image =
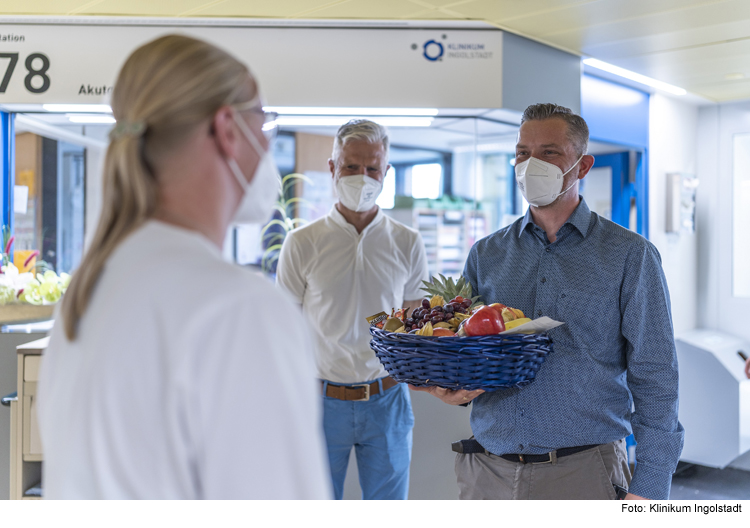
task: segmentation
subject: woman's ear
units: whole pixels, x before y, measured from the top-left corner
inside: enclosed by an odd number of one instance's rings
[[[222,106],[214,115],[209,128],[209,132],[214,138],[219,152],[223,157],[228,158],[236,159],[237,155],[238,141],[239,138],[236,125],[234,121],[234,111],[228,106]]]

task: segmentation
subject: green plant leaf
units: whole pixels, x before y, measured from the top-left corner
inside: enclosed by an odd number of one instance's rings
[[[286,236],[280,233],[272,233],[271,235],[266,238],[264,238],[264,242],[270,246],[276,243],[282,243]]]
[[[301,180],[306,182],[310,184],[310,185],[314,185],[314,182],[308,177],[303,174],[299,173],[294,173],[287,175],[282,178],[282,185],[283,195],[286,195],[289,189],[297,184],[297,180]]]
[[[272,225],[278,225],[284,228],[285,232],[288,231],[288,226],[284,221],[276,219],[273,219],[262,229],[260,234],[262,238],[267,231]]]

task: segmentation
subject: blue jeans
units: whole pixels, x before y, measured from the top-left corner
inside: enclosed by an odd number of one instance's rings
[[[381,392],[366,401],[344,401],[324,396],[324,429],[328,450],[335,499],[342,500],[345,477],[352,445],[355,449],[363,499],[379,500],[398,499],[407,500],[409,483],[409,468],[411,459],[413,416],[408,386],[399,384],[382,393],[382,381]]]

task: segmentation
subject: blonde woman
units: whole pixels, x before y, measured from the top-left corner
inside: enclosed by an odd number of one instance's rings
[[[231,222],[267,220],[278,191],[278,177],[262,129],[265,120],[256,83],[245,65],[210,44],[174,34],[157,39],[136,50],[123,65],[112,94],[112,107],[117,123],[112,132],[104,170],[104,205],[97,231],[63,301],[42,366],[39,393],[39,422],[45,456],[43,486],[45,498],[108,499],[215,499],[326,498],[330,496],[310,340],[298,309],[279,295],[269,281],[222,260],[221,247]]]

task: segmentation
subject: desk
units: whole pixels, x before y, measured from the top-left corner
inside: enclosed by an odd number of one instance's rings
[[[11,446],[10,469],[10,499],[39,499],[40,497],[27,492],[31,489],[41,482],[43,456],[36,416],[36,402],[37,386],[41,357],[49,342],[49,336],[17,347],[17,387],[18,395],[16,401],[11,402]]]

